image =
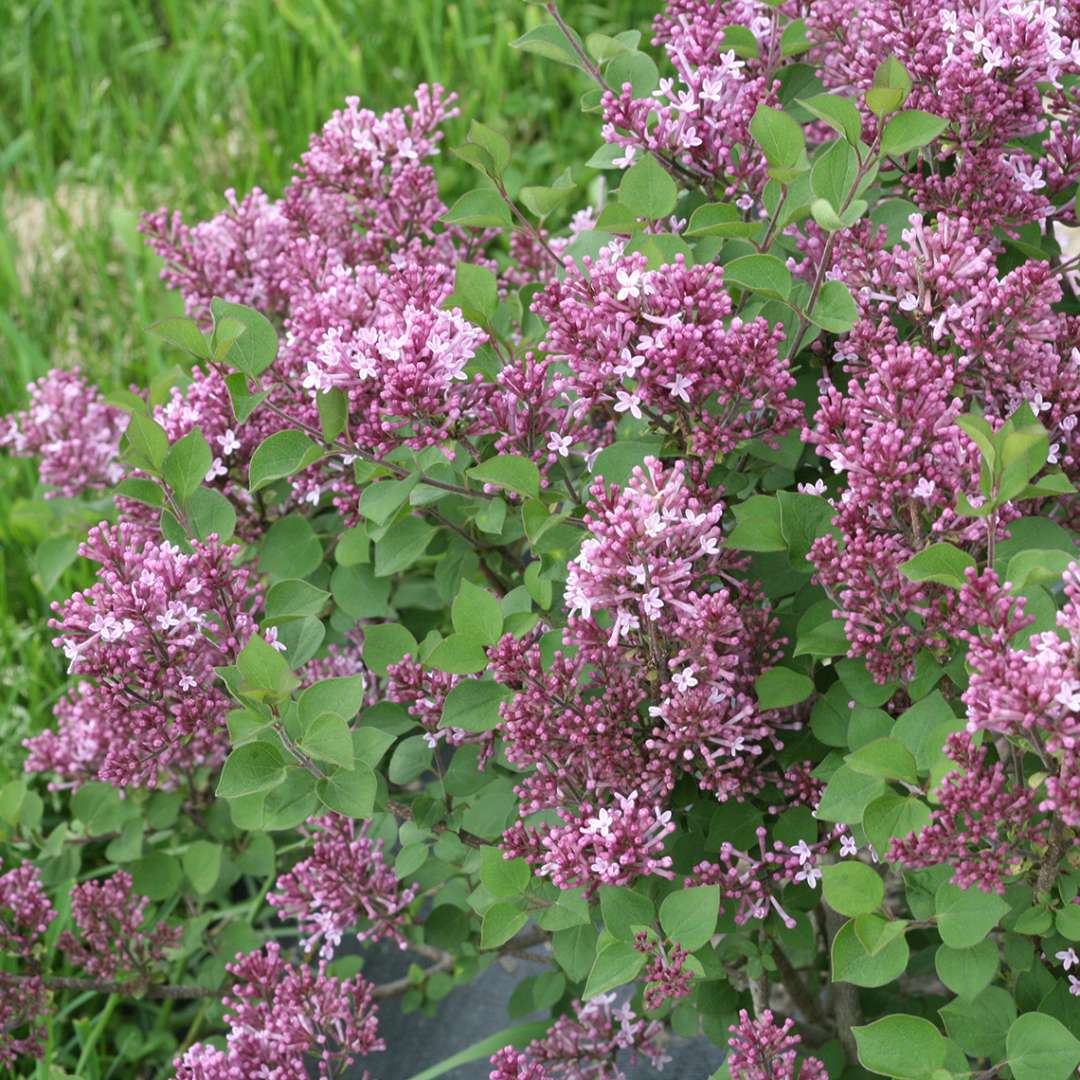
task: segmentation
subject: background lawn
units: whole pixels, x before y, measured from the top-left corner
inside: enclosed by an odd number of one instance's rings
[[[578,72],[511,50],[509,43],[544,18],[543,9],[518,0],[56,0],[0,3],[0,413],[23,405],[26,383],[53,366],[80,366],[107,389],[137,381],[144,386],[163,365],[160,348],[145,326],[182,306],[158,281],[159,261],[145,250],[135,228],[140,212],[165,204],[193,220],[221,209],[224,189],[258,186],[277,196],[311,133],[351,93],[378,110],[407,102],[419,81],[438,81],[460,93],[462,115],[449,129],[447,146],[462,142],[470,117],[483,119],[511,136],[522,171],[535,183],[545,183],[600,143],[595,117],[581,115],[576,103],[587,86]],[[21,733],[45,725],[64,673],[44,626],[49,604],[88,580],[78,563],[46,594],[35,579],[35,552],[43,539],[82,529],[69,506],[29,502],[37,475],[34,464],[0,456],[0,782],[19,764]],[[563,12],[580,31],[647,29],[658,4],[644,0],[566,1]],[[445,153],[439,164],[448,200],[471,183],[468,168]]]

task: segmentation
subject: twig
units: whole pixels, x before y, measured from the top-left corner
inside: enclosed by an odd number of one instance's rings
[[[816,1026],[822,1027],[827,1024],[818,1002],[808,991],[802,979],[780,947],[774,941],[773,946],[773,957],[776,962],[784,986],[796,1007],[802,1012],[804,1017]]]
[[[852,1029],[861,1024],[863,1018],[857,990],[853,984],[835,981],[831,984],[832,996],[832,1010],[838,1037],[849,1061],[853,1066],[858,1064],[857,1044]],[[836,935],[846,920],[823,903],[824,919],[829,955]]]

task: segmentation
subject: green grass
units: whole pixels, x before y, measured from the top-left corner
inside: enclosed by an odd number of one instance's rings
[[[165,361],[144,327],[180,305],[157,281],[158,261],[145,251],[135,228],[139,212],[165,204],[195,218],[220,210],[225,188],[281,190],[310,133],[351,93],[378,110],[408,101],[418,81],[438,81],[460,93],[462,116],[450,126],[448,146],[463,140],[469,119],[480,118],[510,135],[523,173],[536,183],[550,182],[565,165],[588,154],[598,144],[596,117],[582,116],[576,105],[586,86],[580,73],[511,49],[508,43],[545,17],[541,8],[517,0],[63,0],[0,3],[0,391],[0,413],[23,404],[25,384],[52,366],[78,364],[106,388],[145,382]],[[4,551],[0,604],[19,621],[43,619],[47,602],[32,582],[33,550],[59,527],[58,510],[31,503],[34,471],[24,463],[0,460],[0,543]],[[582,31],[646,28],[657,4],[643,0],[565,1],[564,14]],[[472,183],[467,167],[444,153],[438,166],[450,195]],[[0,652],[19,646],[0,638]],[[55,595],[79,579],[69,575]]]

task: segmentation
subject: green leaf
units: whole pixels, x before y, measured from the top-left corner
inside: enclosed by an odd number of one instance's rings
[[[737,550],[766,552],[786,550],[787,545],[780,528],[781,513],[779,501],[774,497],[756,494],[733,506],[737,523],[727,538],[726,545]]]
[[[499,706],[513,697],[513,692],[492,680],[463,680],[452,688],[444,700],[440,726],[479,733],[492,730],[500,723]]]
[[[814,195],[825,199],[833,210],[839,212],[843,207],[858,173],[858,163],[853,149],[844,140],[835,140],[816,157],[811,172],[811,189]]]
[[[900,1014],[885,1017],[871,1024],[851,1028],[857,1044],[859,1063],[869,1070],[880,1075],[908,1080],[928,1080],[945,1062],[947,1048],[945,1039],[935,1025],[922,1017]]]
[[[877,914],[868,913],[856,916],[853,921],[856,936],[867,953],[874,957],[893,941],[905,934],[908,924],[908,919],[888,920]]]
[[[732,285],[755,292],[768,297],[784,300],[791,294],[792,280],[790,272],[782,261],[775,256],[762,254],[750,254],[735,259],[723,266],[725,284]]]
[[[387,772],[389,780],[395,784],[407,784],[420,776],[430,768],[433,754],[432,748],[423,735],[416,735],[403,740],[395,749],[391,757]]]
[[[539,498],[540,484],[539,468],[530,459],[515,455],[499,455],[467,470],[469,477],[483,484],[492,484],[531,498]]]
[[[276,582],[267,593],[265,603],[265,614],[268,619],[277,620],[320,614],[330,596],[329,593],[301,579],[292,578]]]
[[[472,142],[483,148],[490,156],[494,164],[496,171],[500,173],[506,169],[511,160],[511,148],[509,140],[503,135],[490,127],[474,119],[470,122],[469,138]]]
[[[1009,561],[1005,580],[1014,589],[1019,591],[1029,584],[1036,584],[1048,582],[1057,582],[1074,559],[1073,555],[1055,550],[1030,549],[1016,553]]]
[[[43,592],[48,593],[56,586],[64,572],[72,565],[78,556],[79,541],[72,537],[61,536],[46,538],[37,548],[35,554],[35,566]]]
[[[204,840],[195,840],[181,856],[181,863],[185,874],[197,893],[205,896],[214,888],[220,875],[222,859],[222,848],[220,844]]]
[[[656,916],[653,902],[647,897],[627,887],[611,886],[601,886],[599,892],[602,918],[607,931],[619,940],[633,943],[634,937],[634,927],[644,927],[651,926]]]
[[[939,977],[946,987],[962,998],[973,999],[989,985],[997,973],[999,965],[999,950],[996,942],[986,939],[973,946],[959,949],[944,944],[939,947],[935,955],[935,968]]]
[[[455,276],[454,293],[450,300],[461,300],[464,306],[480,315],[482,321],[489,322],[494,317],[498,303],[498,292],[495,274],[488,267],[461,262],[455,266]]]
[[[624,174],[618,190],[619,202],[637,216],[655,220],[666,217],[672,213],[676,205],[678,190],[675,182],[650,153],[630,167]]]
[[[416,640],[406,627],[396,623],[384,623],[366,626],[364,634],[363,657],[365,664],[373,674],[381,678],[386,677],[388,665],[397,663],[407,655],[411,655],[415,659],[418,655],[418,648]]]
[[[876,68],[872,88],[867,92],[865,100],[867,105],[875,115],[881,118],[899,109],[907,99],[912,85],[910,76],[905,67],[893,57],[889,57]]]
[[[503,945],[522,929],[528,920],[528,915],[513,903],[496,903],[484,913],[481,930],[480,948],[485,950],[497,948]]]
[[[191,530],[196,538],[204,541],[213,535],[223,542],[230,539],[234,533],[236,521],[236,512],[231,502],[216,489],[200,487],[193,492],[184,503],[183,509]]]
[[[498,192],[491,188],[480,188],[464,193],[443,216],[443,221],[447,224],[484,228],[493,227],[510,229],[513,223],[510,210]]]
[[[584,978],[589,971],[595,955],[598,935],[591,923],[584,923],[555,931],[552,940],[553,952],[556,960],[571,981],[577,982]]]
[[[257,634],[251,637],[237,658],[237,666],[243,680],[242,692],[257,697],[275,696],[285,698],[299,685],[299,679],[294,675],[282,653],[266,642],[264,638]]]
[[[805,563],[812,543],[829,532],[834,511],[828,501],[822,497],[798,492],[778,491],[777,496],[780,508],[780,521],[781,531],[787,545],[790,560],[795,567],[810,569]]]
[[[420,480],[420,472],[415,472],[400,480],[386,480],[366,486],[361,494],[358,508],[360,515],[380,525],[384,524],[407,502],[412,491]]]
[[[1055,914],[1055,925],[1057,932],[1070,941],[1080,941],[1080,905],[1072,901]]]
[[[823,94],[805,99],[797,99],[799,104],[808,110],[812,115],[821,120],[847,139],[853,146],[858,144],[861,134],[861,118],[857,108],[852,100],[836,95]]]
[[[149,467],[148,471],[160,472],[169,449],[169,439],[161,425],[141,412],[133,412],[125,432],[125,436],[129,447],[136,457],[138,463]]]
[[[844,619],[835,618],[833,601],[827,599],[814,605],[801,616],[796,629],[796,642],[793,656],[810,655],[827,657],[842,656],[850,650],[850,643],[846,636]]]
[[[874,798],[865,808],[861,822],[869,840],[879,854],[884,855],[892,838],[902,839],[913,833],[919,833],[931,823],[931,812],[927,805],[917,798],[900,796],[892,792],[881,794],[879,789],[879,797]],[[852,823],[858,823],[856,818]]]
[[[527,861],[521,858],[506,859],[499,848],[485,845],[481,850],[480,878],[491,894],[497,898],[502,899],[524,895],[532,876]]]
[[[976,1057],[988,1057],[997,1061],[1004,1057],[1006,1036],[1010,1025],[1016,1017],[1017,1009],[1012,994],[1000,987],[989,986],[972,1000],[958,998],[938,1010],[950,1036],[966,1054]]]
[[[791,170],[797,167],[805,155],[805,140],[801,127],[789,114],[763,104],[758,106],[750,125],[750,132],[755,141],[760,145],[770,166],[784,170]]]
[[[1009,905],[999,896],[974,888],[962,890],[949,882],[938,887],[935,897],[935,910],[938,931],[944,943],[955,948],[965,948],[977,945],[1009,910]]]
[[[204,360],[210,358],[210,349],[209,344],[194,319],[180,316],[166,318],[148,326],[150,332],[197,359]]]
[[[525,34],[510,43],[510,47],[533,53],[569,66],[585,70],[579,55],[560,27],[553,23],[544,23],[530,30]]]
[[[323,548],[310,523],[298,514],[290,514],[271,525],[263,539],[259,553],[259,567],[262,572],[272,577],[286,578],[307,576],[323,563]]]
[[[166,455],[163,464],[164,478],[180,502],[184,502],[203,482],[213,463],[213,455],[201,431],[196,426],[186,435],[173,444]]]
[[[902,155],[912,150],[925,146],[941,135],[948,125],[948,120],[919,110],[912,110],[898,113],[884,125],[881,140],[881,153],[887,156]]]
[[[340,565],[332,572],[330,586],[335,603],[339,609],[354,619],[369,619],[385,617],[388,612],[388,603],[392,582],[388,577],[375,577],[374,567],[368,564]]]
[[[316,791],[319,800],[328,808],[347,817],[367,820],[372,816],[378,784],[375,774],[368,767],[358,764],[350,770],[337,770],[328,777],[317,782]]]
[[[667,936],[689,952],[693,952],[705,945],[715,932],[719,909],[719,887],[714,885],[687,888],[670,893],[661,904],[659,913],[660,923]]]
[[[239,424],[243,424],[269,395],[269,391],[263,391],[251,393],[248,383],[248,378],[243,372],[235,372],[225,377],[225,381],[233,408],[234,415]]]
[[[406,570],[424,555],[437,530],[418,517],[410,515],[393,524],[375,545],[374,569],[376,577],[387,577]]]
[[[494,645],[502,635],[503,617],[498,599],[491,593],[463,579],[458,593],[452,605],[451,616],[454,629],[459,633],[483,645]]]
[[[897,937],[873,955],[867,950],[857,936],[853,922],[849,921],[842,926],[834,938],[831,950],[831,962],[834,981],[849,982],[865,988],[873,988],[885,985],[899,977],[906,969],[909,957],[909,949],[904,936]]]
[[[211,301],[211,309],[215,322],[227,318],[236,320],[244,326],[244,332],[237,338],[229,349],[226,358],[232,366],[252,377],[256,377],[272,365],[277,355],[278,345],[277,333],[268,319],[254,309],[215,298]]]
[[[160,851],[155,851],[131,864],[128,868],[131,874],[133,890],[153,901],[161,901],[172,899],[178,892],[183,876],[179,860]]]
[[[534,185],[522,187],[517,196],[530,212],[542,219],[547,217],[564,204],[575,194],[576,186],[568,168],[556,181],[553,185],[547,186]]]
[[[748,221],[744,220],[742,211],[732,204],[712,203],[697,207],[692,213],[684,235],[689,237],[702,236],[735,237],[745,238],[753,235],[761,229],[761,222]]]
[[[120,797],[119,791],[108,784],[92,781],[79,788],[72,798],[71,806],[75,818],[84,823],[87,835],[92,836],[119,831],[129,809]]]
[[[302,432],[294,430],[284,430],[271,435],[256,448],[249,465],[249,489],[253,494],[277,480],[290,476],[319,460],[323,455],[322,449]]]
[[[929,545],[899,567],[901,573],[913,582],[934,582],[961,589],[966,582],[965,571],[974,568],[976,564],[972,556],[947,542],[937,542]]]
[[[867,805],[880,796],[885,790],[884,781],[879,778],[860,774],[844,765],[835,771],[829,779],[817,810],[817,815],[821,820],[839,822],[845,824],[860,824]]]
[[[822,866],[822,883],[824,899],[835,912],[851,917],[876,911],[880,907],[884,897],[884,886],[881,878],[870,866],[853,860]]]
[[[755,680],[755,689],[760,707],[764,710],[785,708],[802,702],[814,692],[814,682],[805,675],[782,666],[777,666],[765,672]]]
[[[845,333],[854,326],[858,318],[858,311],[848,287],[840,281],[826,281],[821,289],[817,301],[812,310],[807,312],[807,318],[815,325],[831,333]]]
[[[1006,1043],[1008,1063],[1015,1080],[1065,1080],[1073,1074],[1080,1063],[1080,1041],[1059,1021],[1043,1013],[1029,1012],[1018,1017],[1009,1028]]]
[[[239,746],[232,750],[224,764],[215,794],[223,798],[235,798],[270,790],[282,782],[286,775],[285,768],[286,762],[279,750],[270,743],[255,741]]]
[[[652,57],[646,53],[635,50],[628,50],[615,57],[606,65],[605,76],[611,86],[620,88],[626,83],[630,83],[635,99],[648,98],[659,85],[659,71]]]
[[[918,784],[918,778],[915,758],[903,743],[891,737],[885,737],[869,742],[844,758],[848,767],[865,775],[906,781],[911,784]]]
[[[298,744],[300,749],[311,758],[337,765],[346,770],[351,770],[354,766],[352,734],[346,721],[334,713],[324,713],[308,725]]]
[[[320,427],[325,440],[334,440],[345,431],[348,425],[348,398],[344,390],[338,387],[334,387],[327,391],[321,391],[316,394],[316,403],[320,421]]]
[[[594,478],[601,478],[608,483],[624,487],[629,481],[635,468],[643,465],[646,458],[659,456],[660,444],[656,442],[625,440],[616,442],[600,451],[595,460],[592,473]]]
[[[588,977],[582,998],[586,1001],[633,980],[641,970],[647,958],[645,954],[638,951],[631,943],[615,940],[609,942],[598,951]]]
[[[964,721],[956,715],[939,690],[935,690],[901,714],[893,728],[892,735],[906,746],[915,757],[916,765],[920,772],[929,772],[935,763],[941,759],[945,740],[948,733],[962,729]]]
[[[456,633],[446,638],[438,644],[427,658],[426,665],[444,672],[461,675],[472,674],[482,671],[488,666],[487,656],[483,646],[470,636]]]

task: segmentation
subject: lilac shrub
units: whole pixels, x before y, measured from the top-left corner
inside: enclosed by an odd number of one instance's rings
[[[523,175],[495,117],[451,150],[479,185],[444,201],[438,167],[455,94],[421,85],[412,105],[378,115],[351,98],[312,139],[279,199],[256,188],[201,224],[159,209],[141,227],[188,312],[152,327],[186,364],[172,386],[103,395],[76,371],[55,371],[30,387],[28,407],[0,426],[0,446],[39,459],[45,493],[105,515],[80,541],[94,581],[54,608],[53,629],[70,674],[50,728],[27,737],[26,778],[0,789],[0,1063],[78,1065],[63,1027],[101,994],[110,1002],[97,1035],[122,1047],[113,1009],[171,1037],[129,1051],[186,1080],[344,1075],[351,1066],[379,1070],[378,1002],[394,997],[429,1014],[500,956],[529,961],[506,1020],[543,1013],[545,1029],[499,1022],[473,1051],[497,1080],[614,1080],[663,1066],[684,1037],[713,1041],[735,1080],[802,1080],[870,1074],[917,1080],[1068,1077],[1080,1064],[1080,863],[1080,563],[1076,551],[1080,470],[1080,274],[1068,247],[1080,174],[1080,10],[1037,3],[667,2],[644,49],[637,31],[579,38],[554,3],[518,49],[577,70],[599,149],[551,181]],[[365,947],[381,940],[414,958],[405,977],[376,986],[359,968]]]

